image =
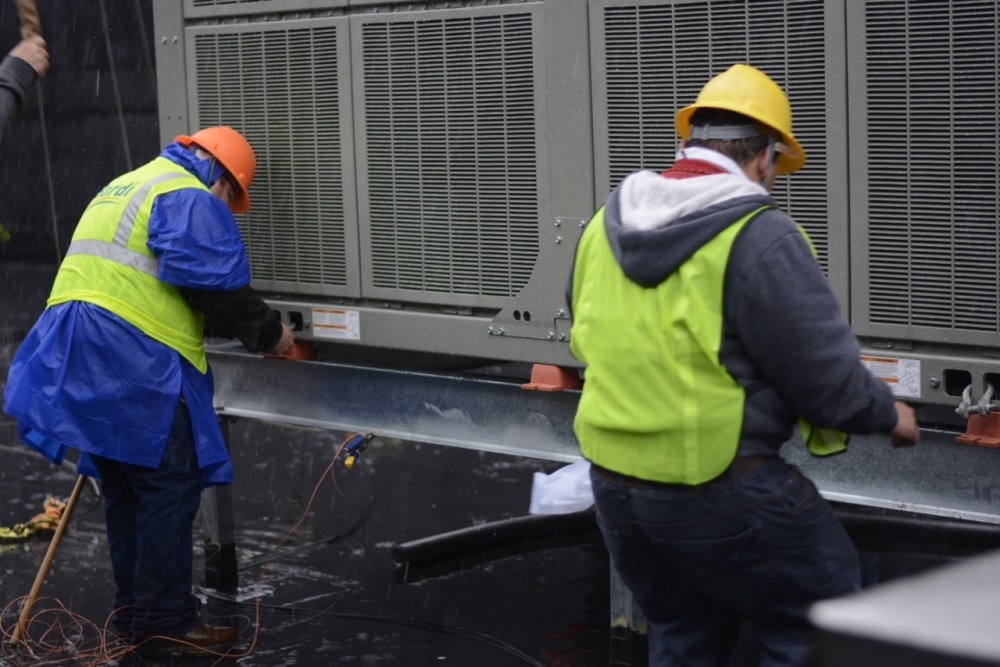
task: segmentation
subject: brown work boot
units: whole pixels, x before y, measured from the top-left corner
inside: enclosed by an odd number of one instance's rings
[[[137,643],[134,649],[136,656],[143,658],[155,658],[175,656],[202,657],[215,657],[219,654],[225,653],[237,643],[239,635],[238,629],[231,627],[199,624],[182,637],[170,638],[159,636],[152,637]]]
[[[184,655],[202,655],[214,653],[225,653],[236,644],[239,637],[239,631],[234,627],[199,624],[173,644],[173,650]]]

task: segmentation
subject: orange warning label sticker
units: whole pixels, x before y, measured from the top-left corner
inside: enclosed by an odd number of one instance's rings
[[[347,309],[323,308],[312,308],[312,317],[313,333],[316,338],[346,340],[361,340],[359,311]]]
[[[892,390],[894,395],[901,398],[921,398],[921,364],[919,360],[866,355],[860,357],[862,362],[874,375],[888,384]]]

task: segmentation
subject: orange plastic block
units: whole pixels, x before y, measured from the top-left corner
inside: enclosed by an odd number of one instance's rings
[[[994,448],[1000,447],[1000,412],[991,412],[986,418],[978,414],[973,414],[969,416],[967,431],[956,438],[956,443],[971,444]]]
[[[311,341],[305,340],[295,340],[289,350],[284,354],[279,355],[275,354],[264,355],[268,358],[275,359],[302,360],[316,360],[317,354],[315,347]]]
[[[582,388],[582,382],[576,369],[544,364],[535,364],[532,368],[530,383],[521,384],[521,389],[543,391],[558,391],[568,389],[578,389]]]

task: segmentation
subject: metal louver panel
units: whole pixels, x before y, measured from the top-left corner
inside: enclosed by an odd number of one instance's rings
[[[347,227],[339,83],[338,30],[346,30],[346,22],[312,21],[307,24],[275,22],[193,29],[197,95],[196,119],[200,126],[230,125],[242,131],[254,149],[259,163],[251,191],[252,207],[249,213],[237,217],[248,253],[255,286],[266,289],[284,289],[301,293],[349,294],[358,290],[356,259],[347,250],[354,242],[356,231]]]
[[[866,292],[871,323],[926,328],[918,337],[950,342],[995,343],[1000,327],[1000,156],[1000,84],[996,75],[1000,64],[1000,4],[993,1],[956,0],[945,3],[902,1],[866,3],[865,11],[866,134],[868,249]]]
[[[679,2],[617,2],[609,0],[599,10],[597,21],[603,28],[605,59],[603,65],[604,91],[596,95],[595,117],[606,119],[607,138],[606,192],[614,188],[625,175],[638,169],[662,170],[673,161],[678,142],[673,120],[675,110],[692,103],[707,80],[737,63],[748,63],[764,71],[780,85],[789,96],[794,116],[793,132],[806,149],[808,164],[791,178],[779,178],[774,194],[783,209],[808,230],[825,269],[828,263],[829,231],[826,64],[824,0],[734,0]],[[598,164],[598,179],[603,165]]]
[[[534,52],[534,13],[522,11],[484,10],[445,11],[360,19],[354,35],[360,35],[362,58],[355,75],[363,94],[363,160],[367,167],[360,179],[363,245],[366,295],[428,303],[491,307],[516,294],[526,284],[537,257],[539,241],[536,66]]]

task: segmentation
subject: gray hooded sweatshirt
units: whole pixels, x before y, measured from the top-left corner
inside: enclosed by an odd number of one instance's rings
[[[860,348],[800,228],[776,204],[763,187],[748,180],[742,174],[722,173],[675,180],[647,170],[629,175],[608,198],[605,211],[606,232],[616,258],[626,277],[643,286],[655,287],[668,278],[691,255],[727,227],[761,206],[773,206],[747,224],[734,241],[726,270],[724,296],[724,335],[720,351],[721,363],[746,390],[745,414],[738,456],[773,455],[789,439],[799,416],[816,426],[858,434],[892,431],[897,421],[892,391],[860,362]]]

